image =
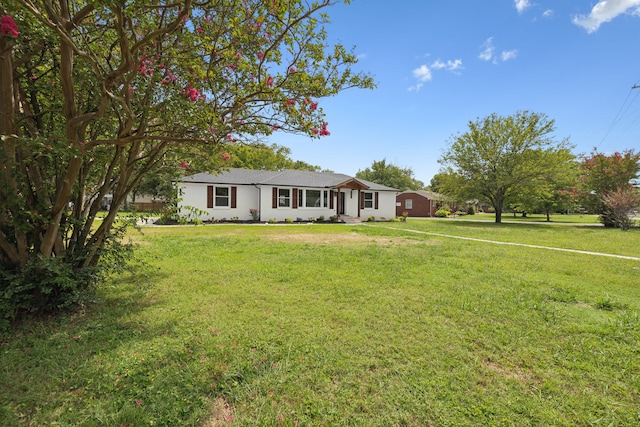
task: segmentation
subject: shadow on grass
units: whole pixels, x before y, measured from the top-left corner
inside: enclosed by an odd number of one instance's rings
[[[159,272],[140,271],[134,274],[129,273],[109,280],[98,290],[96,301],[73,312],[25,320],[14,329],[9,337],[0,343],[0,408],[0,425],[43,425],[47,424],[74,425],[89,423],[89,425],[148,425],[154,422],[152,414],[176,410],[162,394],[164,388],[176,387],[176,380],[173,376],[184,354],[189,352],[188,345],[181,348],[166,344],[165,337],[178,337],[176,320],[169,315],[148,325],[140,325],[141,314],[155,305],[155,295],[159,292],[153,285],[165,276]],[[182,420],[188,419],[188,410],[180,407],[185,412],[174,418]],[[158,388],[159,397],[150,391]],[[149,412],[149,405],[154,405],[155,409]],[[156,345],[157,341],[163,342],[162,346]]]

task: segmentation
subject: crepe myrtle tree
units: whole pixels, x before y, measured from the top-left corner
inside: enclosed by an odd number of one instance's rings
[[[618,205],[621,200],[628,200],[624,195],[634,193],[626,191],[633,188],[633,183],[640,175],[640,153],[633,150],[626,150],[609,154],[600,153],[594,148],[590,154],[583,157],[580,167],[579,188],[583,205],[586,209],[599,215],[600,221],[607,227],[615,227],[617,222],[613,219],[619,215],[614,212],[613,207],[609,205],[607,201],[612,201],[614,205]],[[619,211],[618,207],[614,210]]]
[[[90,268],[99,268],[115,233],[116,213],[131,191],[162,162],[173,161],[188,170],[190,162],[199,162],[198,168],[212,170],[224,168],[231,156],[225,146],[244,141],[255,141],[274,132],[293,132],[318,137],[330,135],[319,101],[349,88],[374,88],[372,77],[353,70],[356,56],[341,45],[328,45],[324,25],[330,19],[324,11],[336,1],[268,0],[159,1],[137,0],[122,2],[56,0],[52,1],[16,0],[0,5],[2,32],[0,36],[0,164],[0,261],[3,287],[25,272],[57,265],[75,279]],[[102,222],[94,222],[105,195],[112,195],[110,210]],[[61,289],[31,289],[34,294],[49,296],[65,292]]]

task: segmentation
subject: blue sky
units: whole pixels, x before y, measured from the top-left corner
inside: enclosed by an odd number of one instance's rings
[[[545,114],[556,121],[555,139],[568,138],[575,146],[575,154],[588,153],[595,146],[601,153],[640,148],[640,88],[632,89],[640,80],[640,0],[495,0],[489,1],[467,0],[353,0],[351,5],[340,4],[327,9],[332,21],[327,28],[330,40],[354,48],[360,60],[355,69],[371,73],[378,85],[375,90],[351,89],[319,103],[325,113],[331,135],[317,140],[302,136],[276,135],[269,141],[291,148],[292,158],[350,175],[368,167],[375,161],[384,159],[398,166],[412,168],[415,177],[427,184],[439,168],[438,159],[452,137],[468,130],[468,123],[495,113],[505,116],[524,110]]]

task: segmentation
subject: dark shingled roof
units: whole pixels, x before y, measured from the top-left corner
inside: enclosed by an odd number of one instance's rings
[[[207,173],[200,173],[182,178],[180,182],[191,183],[222,184],[253,185],[293,186],[302,187],[327,188],[334,188],[343,183],[354,180],[363,184],[370,190],[381,191],[398,191],[397,189],[352,177],[347,175],[334,173],[296,170],[270,171],[233,168],[215,175]]]
[[[432,200],[445,200],[446,196],[443,195],[438,193],[424,190],[407,190],[402,192],[401,191],[400,195],[405,194],[416,194],[420,195],[425,198]]]

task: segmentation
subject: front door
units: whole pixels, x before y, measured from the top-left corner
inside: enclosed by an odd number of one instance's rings
[[[341,191],[339,194],[340,194],[340,199],[339,208],[340,206],[339,213],[341,215],[345,215],[346,195],[346,193]]]

